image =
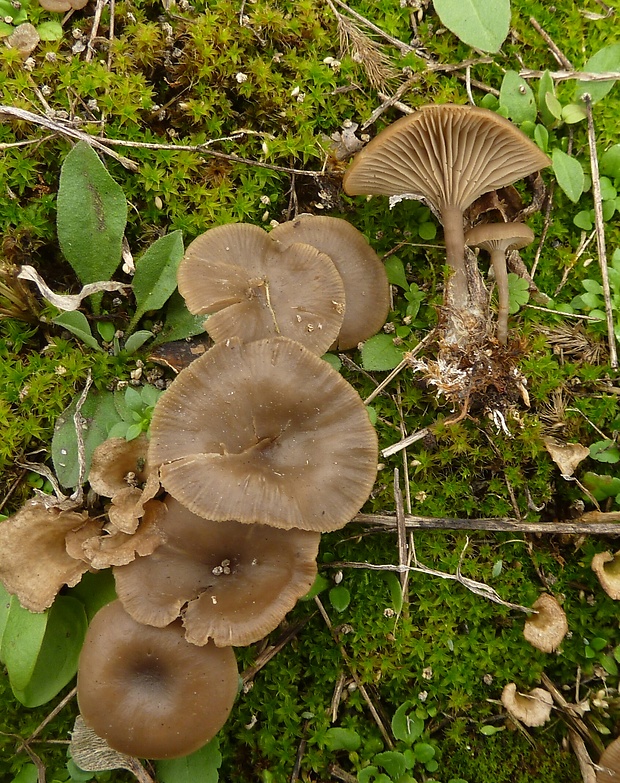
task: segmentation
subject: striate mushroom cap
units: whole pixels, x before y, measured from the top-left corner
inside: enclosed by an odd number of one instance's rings
[[[519,129],[509,121],[492,111],[466,105],[443,104],[426,106],[390,125],[374,138],[356,157],[344,176],[343,187],[348,194],[403,195],[427,201],[439,214],[446,205],[457,206],[463,210],[484,193],[512,183],[550,164],[549,158]]]
[[[603,752],[598,762],[598,766],[605,768],[605,771],[599,770],[596,771],[596,783],[620,783],[620,736],[609,744]]]
[[[343,527],[359,510],[372,490],[377,468],[377,436],[359,395],[329,364],[292,340],[279,337],[245,344],[235,338],[216,345],[181,372],[157,403],[152,419],[149,458],[153,464],[160,464],[160,478],[164,488],[194,514],[215,521],[233,520],[323,532]]]
[[[297,243],[285,247],[277,243],[262,228],[249,224],[238,223],[219,226],[205,232],[189,245],[178,269],[178,286],[189,310],[198,315],[209,314],[204,327],[216,343],[236,336],[246,342],[281,335],[296,340],[315,353],[323,354],[335,340],[342,324],[345,310],[345,294],[343,282],[330,257],[310,245]]]
[[[524,638],[535,647],[543,652],[550,653],[557,649],[568,631],[568,625],[565,613],[557,600],[551,594],[542,594],[531,607],[538,613],[528,617],[524,625]]]
[[[217,646],[243,646],[258,641],[276,628],[299,599],[311,588],[317,573],[316,563],[320,534],[296,529],[281,530],[263,525],[244,525],[236,521],[213,522],[194,515],[173,498],[165,499],[167,513],[159,525],[166,537],[166,543],[150,556],[138,558],[128,565],[114,569],[117,594],[126,611],[138,622],[163,628],[181,615],[189,643],[202,646],[212,639]]]
[[[553,702],[551,694],[543,688],[535,688],[526,694],[517,692],[516,684],[510,683],[504,687],[501,697],[501,702],[511,717],[515,718],[525,725],[531,727],[541,726],[550,718]]]
[[[384,266],[379,257],[366,240],[363,234],[346,221],[338,218],[303,214],[293,220],[282,223],[272,230],[269,236],[285,247],[298,243],[308,244],[330,257],[342,279],[344,286],[346,304],[343,322],[337,338],[337,348],[341,350],[352,349],[379,331],[385,322],[390,308],[390,288]]]
[[[180,621],[163,628],[154,628],[136,623],[124,610],[118,600],[98,611],[89,627],[79,661],[78,672],[78,702],[84,722],[115,750],[136,757],[157,759],[181,757],[193,752],[214,737],[227,720],[237,694],[238,672],[232,648],[218,648],[211,643],[200,648],[185,641]]]
[[[41,612],[50,607],[63,585],[71,587],[77,584],[88,569],[88,564],[69,555],[66,549],[66,537],[87,524],[88,514],[48,508],[41,502],[29,501],[15,514],[0,524],[0,580],[8,592],[16,595],[22,606],[34,612]]]
[[[620,552],[615,555],[608,551],[595,554],[592,560],[591,566],[605,592],[614,600],[620,600]]]
[[[513,249],[518,250],[534,241],[534,233],[530,227],[523,223],[515,223],[482,223],[468,230],[465,235],[465,243],[471,247],[478,247],[490,253],[494,250],[505,252]]]
[[[148,442],[147,436],[143,434],[133,440],[128,441],[124,438],[112,438],[105,441],[94,449],[88,479],[93,491],[102,496],[112,498],[117,493],[130,487],[134,487],[145,482],[149,474],[149,467],[147,462]]]

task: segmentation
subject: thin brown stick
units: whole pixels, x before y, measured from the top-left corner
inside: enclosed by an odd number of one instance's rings
[[[545,208],[543,229],[541,233],[540,240],[537,247],[530,274],[532,281],[535,276],[537,268],[542,252],[543,247],[551,222],[551,213],[553,202],[553,194],[554,182],[552,182],[547,197],[547,203]]]
[[[40,733],[60,712],[77,694],[77,686],[71,690],[45,718],[22,744],[18,747],[16,752],[20,752],[22,748],[23,748],[32,742]]]
[[[593,512],[585,513],[578,521],[560,522],[534,522],[520,521],[514,518],[480,518],[472,519],[450,518],[435,518],[410,515],[405,515],[405,524],[408,529],[471,530],[498,532],[555,534],[582,534],[620,536],[620,512]],[[396,516],[391,515],[357,514],[351,522],[368,525],[389,530],[396,530],[397,526]]]
[[[408,570],[406,570],[408,557],[407,548],[407,537],[403,499],[400,487],[400,476],[398,468],[394,468],[394,493],[396,512],[398,551],[398,559],[399,565],[403,567],[399,574],[402,589],[404,590],[408,576]]]
[[[102,13],[104,7],[109,0],[97,0],[89,38],[86,49],[85,61],[90,63],[95,53],[94,41],[97,36]]]
[[[573,66],[568,59],[549,35],[542,27],[536,19],[533,16],[529,18],[531,24],[546,43],[557,61],[562,67],[568,70],[573,70]]]
[[[110,8],[110,14],[108,38],[107,70],[111,70],[112,64],[112,51],[115,35],[115,0],[109,0]]]
[[[247,686],[254,678],[259,671],[279,652],[291,641],[314,615],[314,613],[304,618],[289,628],[278,638],[274,644],[269,646],[256,658],[255,662],[241,673],[241,679],[244,686]]]
[[[616,345],[615,330],[607,262],[603,212],[600,186],[599,169],[596,147],[596,141],[592,110],[592,102],[589,93],[584,93],[582,97],[586,109],[588,128],[588,138],[590,157],[593,197],[594,201],[595,223],[599,264],[601,271],[607,326],[610,360],[610,364],[613,369],[618,368],[618,358]]]
[[[620,80],[620,72],[617,71],[596,73],[594,72],[576,71],[571,69],[549,72],[540,70],[528,69],[521,69],[518,74],[525,79],[539,79],[547,72],[554,81],[560,81],[575,80],[587,82],[596,82],[616,80]]]
[[[394,744],[381,718],[367,692],[363,684],[359,678],[352,664],[352,662],[346,650],[340,641],[328,615],[319,597],[315,596],[314,600],[339,650],[349,669],[359,691],[366,702],[373,717],[389,749],[394,749]]]

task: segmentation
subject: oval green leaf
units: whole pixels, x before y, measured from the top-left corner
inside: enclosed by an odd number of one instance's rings
[[[524,79],[515,71],[510,70],[505,73],[500,90],[500,105],[506,109],[509,118],[514,122],[519,125],[525,122],[535,122],[537,114],[536,104],[534,94],[532,90]]]
[[[393,338],[388,334],[383,333],[375,335],[367,340],[361,348],[361,353],[362,365],[366,370],[379,371],[385,371],[393,369],[402,361],[403,353],[398,347],[394,345]]]
[[[219,747],[219,740],[215,738],[193,754],[180,758],[156,761],[157,779],[161,783],[195,783],[199,781],[203,783],[217,783],[219,778],[218,771],[222,762],[222,757]]]
[[[553,170],[559,185],[571,201],[576,203],[582,195],[585,181],[583,168],[580,162],[559,149],[554,149],[552,155],[552,162]]]
[[[602,48],[591,57],[584,65],[583,70],[586,73],[601,73],[616,72],[620,71],[620,43],[616,43]],[[578,81],[575,90],[575,99],[582,99],[584,94],[589,94],[592,102],[595,103],[603,98],[613,87],[615,83],[614,79],[592,82]]]
[[[490,3],[486,0],[434,0],[434,8],[442,23],[461,40],[470,46],[489,52],[498,52],[508,34],[510,22],[510,0],[494,0]]]

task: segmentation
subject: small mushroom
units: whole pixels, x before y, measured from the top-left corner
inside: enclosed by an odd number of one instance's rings
[[[85,7],[88,1],[89,0],[39,0],[39,4],[47,11],[58,13],[64,13],[70,10],[79,10]]]
[[[344,190],[351,195],[374,194],[418,199],[427,203],[438,216],[444,227],[447,262],[454,272],[454,304],[460,308],[467,308],[467,281],[464,257],[463,211],[484,193],[512,183],[550,164],[550,160],[526,135],[510,122],[492,111],[472,106],[446,104],[425,106],[389,126],[376,136],[354,159],[343,179]]]
[[[52,604],[62,586],[75,586],[89,567],[86,563],[69,555],[65,543],[66,536],[83,527],[88,521],[88,514],[48,508],[41,502],[35,500],[28,502],[15,514],[0,524],[0,580],[8,592],[16,595],[22,606],[34,612],[42,612]]]
[[[548,691],[542,688],[535,688],[526,694],[518,693],[515,683],[509,683],[504,687],[501,697],[501,702],[511,717],[530,727],[540,726],[549,720],[554,699]]]
[[[40,43],[40,36],[36,28],[30,23],[26,22],[18,25],[10,36],[5,40],[9,47],[16,49],[25,61]]]
[[[345,310],[345,293],[342,280],[330,257],[310,245],[297,243],[284,247],[273,240],[268,233],[254,225],[238,223],[219,226],[209,230],[193,241],[187,249],[178,271],[178,287],[190,311],[198,315],[209,314],[204,327],[216,343],[236,336],[247,342],[279,335],[296,340],[315,353],[323,354],[335,340],[342,324]]]
[[[380,330],[386,320],[390,307],[390,293],[389,284],[383,263],[366,240],[363,234],[346,221],[338,218],[303,214],[291,221],[283,222],[271,231],[270,236],[284,247],[297,243],[309,244],[330,257],[343,281],[346,305],[343,322],[337,337],[337,349],[344,350],[354,348]]]
[[[162,628],[182,615],[187,640],[192,644],[205,645],[211,637],[217,646],[244,646],[260,640],[278,626],[300,597],[306,594],[314,582],[320,534],[301,530],[281,530],[263,525],[244,525],[236,521],[214,522],[195,516],[170,496],[164,501],[168,511],[159,523],[167,541],[150,556],[136,558],[132,563],[114,570],[117,594],[126,611],[138,622]]]
[[[568,631],[568,625],[565,613],[557,600],[552,595],[543,593],[534,603],[531,608],[538,612],[528,617],[524,625],[524,638],[535,647],[543,652],[550,653],[557,649]]]
[[[595,554],[592,560],[591,566],[605,592],[614,600],[620,600],[620,552],[616,553],[615,555],[608,551]]]
[[[216,345],[181,372],[157,403],[152,418],[149,457],[152,464],[160,464],[160,478],[164,488],[194,514],[217,522],[227,520],[322,532],[343,527],[359,510],[372,490],[377,468],[377,437],[359,395],[329,364],[293,340],[278,337],[246,344],[235,338]]]
[[[497,334],[498,342],[502,345],[506,345],[508,330],[509,300],[508,274],[506,263],[506,253],[511,250],[519,250],[534,241],[534,233],[526,224],[518,223],[509,223],[480,224],[470,229],[465,236],[465,242],[467,246],[481,248],[489,253],[494,272],[498,294],[498,317]]]
[[[604,770],[596,770],[596,783],[620,783],[620,736],[609,744],[603,752],[598,762],[598,766],[604,768]]]
[[[181,757],[193,752],[213,738],[227,720],[237,694],[238,672],[232,648],[219,648],[211,643],[200,648],[185,641],[181,622],[176,622],[164,628],[156,628],[139,624],[126,613],[118,600],[99,610],[90,624],[79,660],[78,673],[78,704],[85,723],[114,750],[136,757],[158,759]]]

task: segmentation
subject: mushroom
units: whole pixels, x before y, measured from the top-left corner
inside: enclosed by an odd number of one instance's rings
[[[418,199],[427,203],[438,216],[444,227],[447,263],[454,272],[453,297],[455,306],[460,309],[467,308],[468,290],[464,254],[463,211],[484,193],[512,183],[550,164],[549,158],[526,135],[510,122],[491,111],[472,106],[446,104],[425,106],[387,127],[356,156],[344,177],[343,186],[349,195],[374,194]]]
[[[508,273],[506,263],[506,253],[510,250],[519,250],[534,241],[534,232],[525,224],[517,222],[512,223],[480,224],[470,229],[465,236],[465,242],[467,246],[481,248],[489,253],[494,272],[498,294],[498,315],[497,334],[498,342],[502,345],[506,345],[508,329],[509,301]]]
[[[542,688],[535,688],[525,695],[516,691],[516,683],[509,683],[504,687],[501,697],[501,702],[511,717],[530,727],[540,726],[549,720],[553,703],[553,699],[550,693]]]
[[[66,585],[71,587],[77,584],[89,567],[86,563],[69,555],[66,550],[65,537],[85,525],[88,518],[87,514],[48,508],[40,501],[33,500],[28,502],[15,514],[0,524],[0,580],[8,592],[16,595],[22,606],[34,612],[41,612],[50,607],[62,586]]]
[[[132,756],[157,759],[181,757],[193,752],[213,738],[227,720],[237,694],[238,672],[232,648],[218,648],[212,643],[199,647],[185,641],[180,621],[163,628],[155,628],[139,624],[126,613],[118,600],[101,608],[90,624],[79,660],[77,689],[79,708],[85,723],[115,750]]]
[[[608,551],[595,554],[592,560],[591,566],[605,592],[614,600],[620,600],[620,552],[616,553],[615,555]]]
[[[620,736],[609,744],[603,752],[598,762],[598,766],[604,768],[604,770],[600,769],[596,771],[596,783],[620,783]]]
[[[85,7],[88,1],[89,0],[39,0],[39,4],[46,10],[51,12],[64,13],[72,9],[75,10],[79,10]]]
[[[526,619],[524,626],[524,637],[528,642],[541,651],[548,653],[554,652],[563,640],[568,630],[568,625],[565,613],[559,603],[552,595],[543,593],[534,603],[531,608],[537,612]]]
[[[345,310],[345,294],[342,280],[330,257],[307,244],[294,243],[286,248],[273,241],[268,233],[254,225],[238,223],[219,226],[205,232],[189,245],[178,269],[178,287],[190,311],[196,315],[209,314],[204,327],[216,343],[236,336],[247,342],[272,336],[281,335],[297,340],[314,353],[323,354],[335,340],[342,324]]]
[[[299,598],[310,590],[317,573],[316,563],[320,534],[296,529],[281,530],[263,525],[244,525],[236,521],[214,522],[195,516],[169,495],[165,501],[167,512],[159,524],[167,541],[150,556],[137,558],[130,564],[114,569],[117,594],[126,611],[138,622],[162,628],[182,615],[187,640],[192,644],[205,645],[211,637],[217,646],[243,646],[258,641],[277,627]]]
[[[291,527],[322,532],[342,528],[359,510],[372,490],[377,468],[377,437],[359,395],[330,365],[295,341],[282,337],[247,343],[234,339],[216,345],[181,372],[157,403],[152,418],[149,457],[152,464],[160,464],[160,478],[164,488],[194,514],[215,521],[236,520],[243,523],[259,523],[287,529]]]
[[[343,322],[337,337],[337,348],[344,351],[353,348],[380,330],[386,320],[390,307],[390,288],[384,266],[378,256],[366,240],[363,234],[346,221],[338,218],[303,214],[292,220],[280,224],[271,231],[270,237],[286,248],[295,243],[308,244],[330,257],[342,279],[344,286],[346,304]]]

